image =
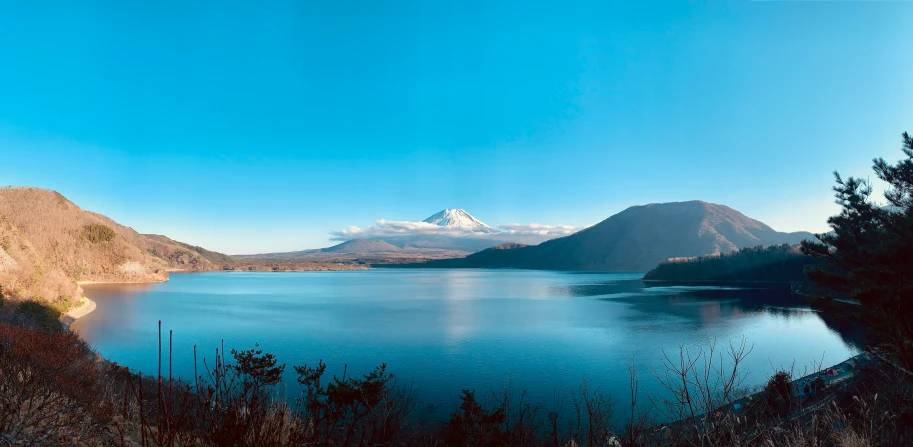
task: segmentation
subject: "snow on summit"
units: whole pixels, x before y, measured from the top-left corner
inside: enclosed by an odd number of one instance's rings
[[[475,251],[490,247],[479,241],[492,241],[492,246],[505,242],[515,242],[527,244],[537,244],[547,240],[565,236],[572,234],[581,228],[565,225],[524,224],[514,223],[492,227],[474,217],[462,209],[445,209],[421,221],[392,221],[380,218],[374,225],[364,228],[352,225],[342,230],[331,232],[332,240],[345,241],[356,239],[369,239],[385,241],[399,247],[406,245],[417,247],[429,247]],[[455,243],[441,246],[443,238]],[[466,239],[456,244],[455,239]]]
[[[423,222],[443,227],[467,229],[474,232],[478,232],[491,233],[496,231],[483,222],[477,219],[462,209],[446,209],[427,218]]]

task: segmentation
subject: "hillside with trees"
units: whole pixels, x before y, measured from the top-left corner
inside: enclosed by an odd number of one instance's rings
[[[7,298],[22,300],[28,299],[52,303],[63,302],[73,303],[83,296],[77,281],[130,282],[154,282],[167,280],[169,270],[186,270],[201,271],[221,269],[233,261],[228,256],[177,242],[162,236],[143,235],[104,216],[83,210],[57,192],[38,188],[9,187],[0,189],[0,283]]]
[[[728,254],[710,255],[688,258],[674,258],[667,260],[645,274],[644,280],[684,282],[803,282],[806,278],[804,272],[806,266],[821,263],[814,258],[804,255],[798,245],[779,244],[765,247],[761,246],[744,248]]]
[[[235,265],[238,261],[231,256],[221,253],[208,250],[202,247],[192,245],[170,239],[166,236],[154,234],[140,234],[137,243],[152,254],[169,262],[170,266],[174,269],[201,271],[219,269]]]

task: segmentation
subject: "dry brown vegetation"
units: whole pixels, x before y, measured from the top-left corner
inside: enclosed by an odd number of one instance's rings
[[[17,302],[32,300],[65,312],[67,305],[76,303],[84,295],[77,281],[116,282],[157,282],[166,280],[170,271],[204,271],[227,270],[260,271],[313,271],[365,269],[367,262],[339,262],[328,259],[305,260],[297,259],[239,259],[155,234],[141,234],[102,215],[83,210],[55,191],[25,187],[0,187],[0,282],[5,298]]]
[[[0,442],[8,446],[43,445],[76,445],[87,440],[95,442],[103,440],[113,417],[113,396],[106,393],[106,386],[92,352],[72,333],[50,333],[2,324],[0,328],[0,410]]]
[[[152,282],[166,280],[168,269],[213,270],[222,268],[192,249],[166,238],[155,238],[142,235],[103,216],[82,210],[57,192],[35,188],[8,187],[0,189],[0,282],[8,299],[20,301],[28,299],[50,303],[74,302],[83,294],[76,281],[135,282]]]
[[[173,240],[163,235],[145,234],[143,238],[139,238],[138,243],[158,257],[168,260],[173,268],[180,268],[192,270],[211,270],[221,267],[234,265],[237,261],[231,256]]]

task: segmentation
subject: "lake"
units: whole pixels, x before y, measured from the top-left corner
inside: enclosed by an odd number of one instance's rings
[[[627,370],[632,361],[641,373],[641,384],[647,392],[659,389],[648,370],[661,364],[663,351],[677,353],[682,344],[692,350],[705,348],[712,338],[725,345],[745,339],[754,347],[745,364],[749,369],[746,385],[761,385],[774,368],[796,366],[800,372],[819,360],[829,367],[859,352],[851,334],[842,334],[784,288],[682,287],[651,287],[640,280],[642,274],[493,270],[374,269],[363,271],[280,273],[219,272],[171,275],[171,280],[160,284],[83,286],[87,295],[98,303],[97,310],[71,325],[105,358],[152,375],[157,369],[157,323],[162,320],[166,360],[169,329],[174,333],[173,355],[175,375],[193,377],[193,345],[211,362],[217,347],[248,349],[256,343],[288,365],[284,392],[292,399],[299,393],[291,365],[327,363],[329,373],[365,374],[382,362],[398,377],[414,382],[422,405],[434,404],[447,414],[455,407],[461,388],[486,392],[512,381],[515,387],[528,390],[532,399],[549,405],[558,393],[570,392],[586,377],[603,391],[620,399],[628,393]]]

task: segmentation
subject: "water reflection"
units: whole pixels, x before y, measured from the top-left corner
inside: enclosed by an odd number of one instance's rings
[[[818,315],[830,330],[840,335],[843,340],[855,349],[860,351],[865,349],[866,345],[867,332],[866,328],[862,325],[845,317],[835,316],[824,313],[819,313]]]
[[[621,280],[601,281],[589,283],[577,284],[572,284],[560,286],[554,286],[550,288],[550,292],[558,296],[577,297],[587,297],[614,294],[631,293],[641,291],[644,287],[644,283],[639,280]]]
[[[344,364],[352,371],[367,372],[382,361],[401,377],[413,379],[425,402],[448,408],[461,388],[487,390],[511,373],[518,387],[530,389],[530,396],[546,402],[556,391],[576,386],[585,375],[598,380],[609,394],[623,395],[628,362],[633,361],[645,372],[659,360],[663,349],[672,350],[683,344],[700,345],[715,337],[724,342],[745,337],[756,346],[750,367],[761,372],[773,364],[820,357],[823,351],[834,364],[845,359],[859,346],[850,341],[854,332],[840,322],[827,322],[784,289],[696,287],[655,287],[640,281],[639,275],[495,270],[375,270],[361,272],[175,274],[168,283],[145,285],[86,285],[86,295],[98,302],[98,309],[72,325],[106,357],[137,369],[152,371],[156,365],[156,332],[158,319],[175,332],[175,373],[187,375],[195,344],[204,353],[212,353],[224,337],[226,347],[247,348],[258,342],[281,361],[295,366],[325,360],[331,373],[341,373]],[[291,372],[287,382],[295,384]]]
[[[731,321],[753,317],[760,312],[787,322],[800,321],[813,315],[820,320],[854,350],[864,350],[866,343],[864,327],[851,320],[822,313],[810,308],[805,298],[791,294],[788,284],[760,285],[755,283],[738,286],[719,286],[667,285],[663,283],[652,283],[639,280],[611,280],[554,287],[550,291],[559,295],[573,297],[594,297],[599,300],[618,302],[629,304],[640,313],[624,317],[633,322],[649,321],[657,314],[665,314],[707,324],[720,321]]]
[[[144,283],[126,283],[124,284],[88,284],[82,285],[85,295],[97,303],[95,311],[73,323],[70,328],[80,333],[83,338],[88,340],[105,339],[112,337],[117,337],[129,343],[139,342],[147,336],[147,332],[129,324],[124,323],[138,320],[143,307],[141,299],[144,295],[155,288],[156,284]],[[106,324],[91,324],[94,322],[109,322]]]

